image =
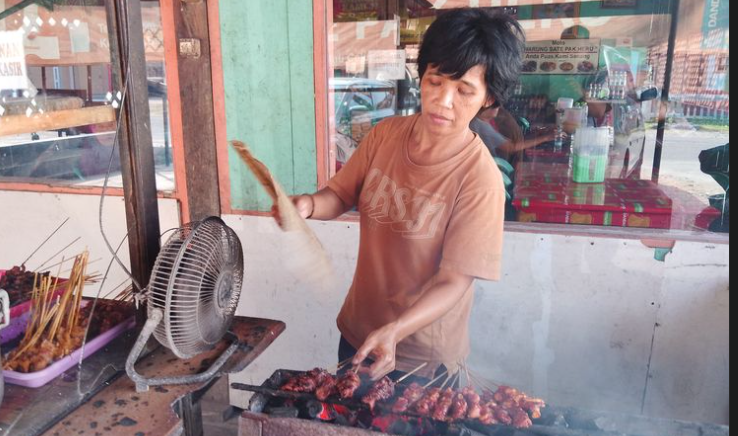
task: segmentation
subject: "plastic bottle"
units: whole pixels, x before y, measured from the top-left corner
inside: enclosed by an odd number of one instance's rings
[[[610,83],[609,85],[610,80],[608,79],[603,86],[601,93],[600,99],[603,100],[610,100],[611,98],[611,92]]]

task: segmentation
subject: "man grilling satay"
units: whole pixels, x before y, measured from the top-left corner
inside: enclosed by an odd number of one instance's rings
[[[422,114],[387,119],[374,128],[341,171],[319,192],[292,198],[303,217],[329,221],[356,207],[360,214],[360,246],[355,276],[337,322],[342,335],[338,360],[350,359],[375,381],[396,370],[398,376],[429,362],[423,377],[456,372],[470,352],[468,326],[473,297],[474,279],[498,280],[500,276],[505,199],[505,190],[501,174],[479,136],[469,129],[470,122],[481,111],[505,100],[514,87],[522,65],[524,38],[520,25],[507,15],[494,15],[481,9],[458,9],[442,14],[428,30],[419,55],[422,102]]]

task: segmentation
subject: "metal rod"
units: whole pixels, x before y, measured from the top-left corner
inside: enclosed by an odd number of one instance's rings
[[[65,224],[71,219],[69,218],[68,218],[52,232],[28,257],[26,260],[21,263],[21,266],[25,266],[26,262],[27,262],[47,243]]]
[[[661,106],[659,112],[659,117],[652,175],[652,181],[658,184],[660,177],[660,170],[662,159],[665,134],[671,87],[672,78],[674,66],[674,60],[679,20],[680,0],[671,0],[670,6],[671,10],[671,23],[667,54],[664,84],[661,100]]]
[[[81,239],[81,237],[77,237],[76,239],[53,255],[43,263],[34,270],[38,270],[37,271],[42,269],[47,263],[51,262],[54,258],[62,253],[71,246],[77,242]]]

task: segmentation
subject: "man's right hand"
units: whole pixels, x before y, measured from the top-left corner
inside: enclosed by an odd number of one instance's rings
[[[314,205],[315,207],[313,196],[305,194],[304,195],[294,196],[290,197],[297,210],[299,215],[304,219],[307,219],[311,217],[314,211]],[[282,223],[280,215],[275,204],[272,208],[272,214],[274,218],[281,227]]]
[[[298,211],[299,215],[304,219],[308,219],[312,216],[314,212],[315,204],[313,196],[305,194],[303,195],[291,197],[293,203]]]

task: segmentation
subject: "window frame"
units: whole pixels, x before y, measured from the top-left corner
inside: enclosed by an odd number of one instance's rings
[[[319,156],[318,169],[318,186],[322,188],[335,173],[335,159],[331,159],[332,165],[324,162],[325,158],[335,157],[335,145],[330,140],[330,131],[334,128],[331,117],[324,117],[333,113],[330,95],[329,79],[332,75],[331,61],[332,57],[328,27],[332,21],[332,5],[328,5],[328,0],[313,0],[314,8],[313,26],[315,46],[314,50],[316,110],[317,152]],[[668,229],[592,226],[564,224],[505,222],[505,231],[520,233],[555,234],[569,236],[580,236],[600,238],[670,241],[689,241],[719,244],[729,244],[730,236],[725,234]],[[658,103],[660,107],[660,117],[657,135],[657,141],[652,172],[652,181],[658,182],[660,172],[663,149],[663,140],[666,127],[666,110],[670,98],[669,91],[675,58],[674,53],[679,22],[680,0],[667,0],[671,4],[668,55],[664,92]],[[359,215],[355,212],[350,212],[339,218],[346,221],[359,222]],[[263,215],[265,214],[231,210],[231,212],[250,215]],[[386,0],[395,5],[398,0]],[[325,114],[322,119],[320,114]]]
[[[157,197],[164,199],[174,199],[179,201],[181,216],[187,216],[188,212],[187,190],[185,180],[184,150],[182,148],[182,129],[181,106],[179,95],[179,84],[176,66],[178,53],[174,28],[174,0],[159,0],[160,12],[165,45],[164,56],[165,71],[168,87],[167,95],[168,109],[168,120],[171,138],[172,161],[175,178],[175,188],[171,191],[157,190]],[[44,193],[100,196],[103,192],[103,186],[70,186],[42,180],[9,180],[0,178],[0,191],[10,191],[36,193]],[[105,195],[113,197],[124,197],[124,187],[110,187],[105,190]],[[116,122],[119,122],[119,112],[116,112]]]

